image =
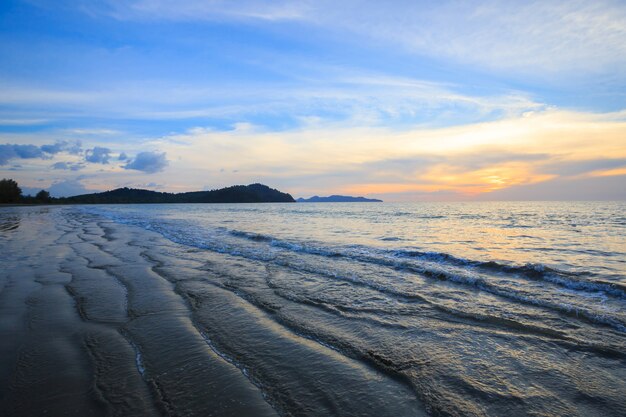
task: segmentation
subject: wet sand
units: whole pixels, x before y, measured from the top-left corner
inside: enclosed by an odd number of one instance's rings
[[[362,361],[341,354],[330,347],[291,330],[272,318],[272,305],[258,306],[227,283],[214,284],[215,269],[181,258],[181,254],[198,252],[167,240],[156,233],[94,217],[66,207],[11,208],[16,216],[5,216],[0,232],[2,256],[0,275],[0,416],[145,416],[168,415],[195,416],[356,415],[425,416],[425,408],[406,382]]]

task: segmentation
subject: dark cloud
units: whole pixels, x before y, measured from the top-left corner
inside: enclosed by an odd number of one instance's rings
[[[52,165],[52,169],[57,170],[69,170],[69,166],[68,163],[64,162],[58,162]]]
[[[58,141],[51,145],[42,145],[40,148],[43,152],[51,154],[56,154],[60,152],[67,152],[71,154],[81,154],[82,150],[81,142],[79,141],[72,142],[66,141]]]
[[[123,153],[119,154],[118,160],[120,161],[124,161],[128,159],[128,155],[127,157],[126,153],[122,152]]]
[[[73,142],[75,143],[69,142],[66,148],[65,149],[68,153],[76,155],[82,153],[82,142],[78,141]]]
[[[541,169],[543,173],[554,174],[565,176],[574,176],[601,170],[608,170],[617,168],[626,167],[626,159],[622,158],[618,158],[614,159],[598,159],[578,161],[566,161],[543,165]]]
[[[427,171],[435,165],[444,164],[451,166],[461,171],[469,171],[481,169],[489,166],[514,161],[543,161],[549,159],[551,155],[538,153],[530,154],[505,152],[490,148],[486,149],[482,152],[475,152],[456,155],[452,156],[432,155],[424,155],[415,157],[381,160],[366,163],[353,167],[353,171],[361,171],[363,176],[373,172],[377,173],[377,178],[381,179],[385,178],[389,181],[395,181],[404,179],[408,176],[414,176]]]
[[[13,145],[13,150],[18,158],[27,159],[43,157],[43,151],[38,147],[34,145]]]
[[[34,145],[0,144],[0,165],[6,165],[10,160],[18,158],[22,159],[39,158],[43,156],[43,153],[40,148]]]
[[[104,164],[108,164],[110,157],[111,150],[107,148],[101,147],[95,147],[92,149],[88,149],[85,153],[85,159],[87,162]]]
[[[33,159],[37,158],[46,159],[50,158],[51,156],[60,152],[66,152],[75,154],[81,152],[80,142],[75,142],[61,141],[53,144],[38,146],[30,144],[23,145],[19,144],[0,144],[0,165],[6,165],[11,159]]]
[[[84,165],[79,163],[63,162],[58,162],[52,165],[52,169],[57,170],[66,170],[77,171],[85,167],[84,166]]]
[[[623,186],[626,182],[626,175],[617,175],[615,176],[581,178],[575,179],[571,178],[559,178],[552,180],[534,184],[521,185],[499,190],[489,193],[484,194],[479,197],[482,200],[559,200],[563,201],[574,200],[626,200],[626,187]]]
[[[162,171],[168,164],[165,153],[153,152],[142,152],[137,154],[135,158],[122,167],[125,169],[131,169],[145,172],[146,173],[154,173]]]

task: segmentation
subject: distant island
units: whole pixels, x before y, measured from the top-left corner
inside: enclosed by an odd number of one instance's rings
[[[382,200],[376,199],[370,199],[363,197],[357,197],[337,195],[333,195],[326,197],[314,196],[310,198],[306,199],[302,198],[298,198],[296,201],[300,203],[330,202],[382,202]]]
[[[295,202],[292,196],[262,184],[237,185],[215,190],[174,193],[160,192],[142,189],[120,188],[104,192],[57,198],[51,197],[47,191],[42,190],[35,197],[21,196],[21,190],[16,182],[12,180],[2,179],[0,183],[0,203],[11,204],[140,204],[163,203],[268,203],[272,202],[291,203]]]

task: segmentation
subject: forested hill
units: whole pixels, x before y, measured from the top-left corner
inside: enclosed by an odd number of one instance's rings
[[[180,193],[173,193],[159,192],[141,189],[121,188],[105,192],[81,195],[63,198],[55,199],[54,203],[67,204],[126,204],[165,203],[251,203],[274,202],[295,202],[292,196],[262,184],[252,184],[248,185],[238,185],[210,191],[200,191]]]
[[[357,197],[337,195],[332,195],[327,197],[314,196],[308,199],[300,198],[297,199],[297,202],[302,203],[327,202],[382,202],[382,200],[376,199],[371,199],[363,197]]]

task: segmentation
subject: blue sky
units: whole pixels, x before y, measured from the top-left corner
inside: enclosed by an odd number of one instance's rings
[[[626,199],[626,4],[618,1],[485,1],[481,2],[359,1],[221,1],[110,0],[4,1],[0,7],[0,176],[14,178],[28,191],[45,188],[58,195],[128,186],[173,191],[205,189],[259,181],[299,196],[337,193],[370,195],[390,200],[545,199]]]

